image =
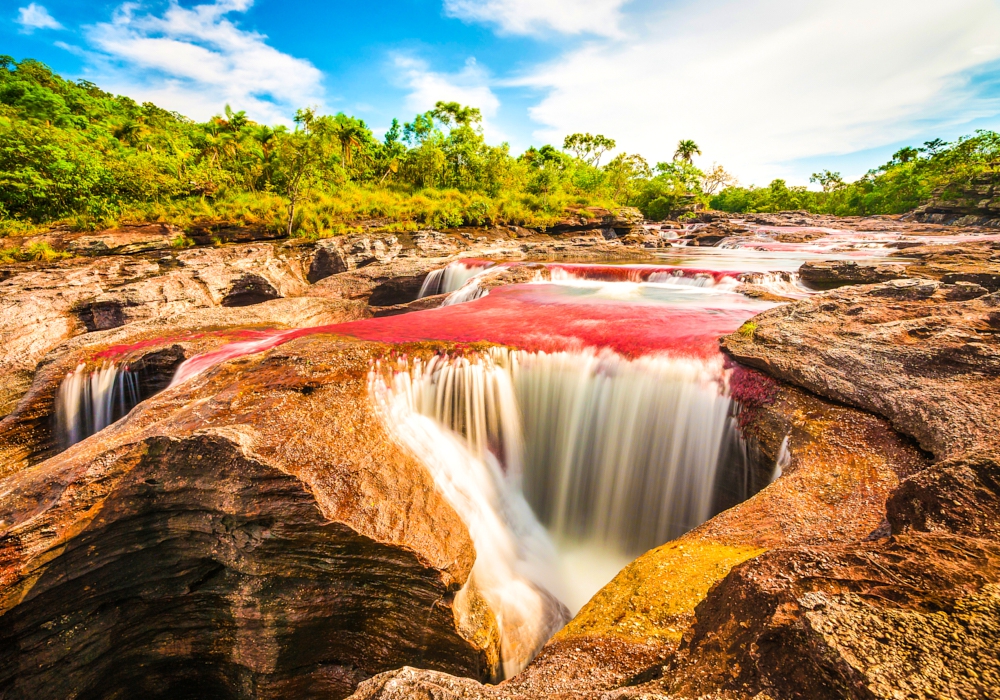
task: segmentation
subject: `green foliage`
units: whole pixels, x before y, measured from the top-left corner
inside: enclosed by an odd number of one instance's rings
[[[1000,164],[1000,133],[980,130],[971,136],[963,137],[950,144],[938,139],[926,143],[920,148],[904,148],[897,151],[889,162],[869,172],[855,182],[845,183],[839,174],[828,170],[813,175],[811,180],[821,186],[822,192],[810,191],[802,187],[788,187],[784,181],[776,180],[765,188],[729,186],[711,199],[710,205],[719,210],[735,212],[772,212],[795,209],[839,215],[864,215],[905,213],[926,202],[934,195],[946,200],[960,196],[982,178],[994,179]]]
[[[749,340],[753,340],[758,326],[758,324],[752,321],[747,321],[738,328],[737,332],[740,336]]]
[[[586,160],[546,146],[512,158],[507,144],[493,145],[485,141],[479,109],[445,101],[405,123],[395,120],[381,141],[363,121],[345,114],[319,115],[308,109],[298,111],[294,128],[259,125],[231,107],[202,124],[153,106],[106,93],[90,83],[64,80],[36,61],[0,59],[0,235],[24,232],[57,220],[77,229],[100,228],[124,220],[169,222],[187,226],[197,221],[235,221],[306,236],[322,236],[350,229],[353,221],[376,217],[403,231],[420,226],[484,225],[503,222],[544,226],[585,206],[615,206],[632,197],[648,166],[639,157],[620,157],[608,168],[598,167],[601,154],[615,144],[604,136],[586,137]]]
[[[700,149],[694,141],[689,139],[679,141],[675,151],[674,158],[675,161],[684,162],[692,164],[694,155],[701,155]]]
[[[34,243],[25,248],[17,247],[12,247],[0,249],[0,263],[24,262],[29,261],[39,261],[50,262],[63,258],[70,257],[70,253],[60,252],[55,250],[47,243]]]

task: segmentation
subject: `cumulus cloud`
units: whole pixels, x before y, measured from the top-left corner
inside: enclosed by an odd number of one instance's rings
[[[89,47],[90,77],[106,88],[183,113],[193,118],[204,119],[219,112],[228,102],[235,109],[245,109],[252,118],[265,122],[288,122],[295,108],[323,104],[322,73],[308,61],[279,51],[268,44],[266,36],[240,28],[230,17],[249,9],[254,0],[218,0],[186,8],[172,1],[161,14],[144,12],[138,3],[128,2],[117,8],[110,21],[88,27],[85,34]]]
[[[607,36],[619,36],[620,9],[629,0],[445,0],[444,7],[448,15],[468,21],[495,24],[503,33],[518,34],[538,34],[548,30],[569,34],[588,33]]]
[[[433,107],[437,101],[452,101],[479,108],[485,117],[494,116],[499,108],[500,102],[489,87],[487,74],[477,63],[474,58],[468,59],[463,69],[456,73],[433,72],[426,61],[406,55],[396,55],[394,59],[394,64],[409,92],[406,99],[406,107],[415,112],[425,111]]]
[[[64,28],[49,12],[45,7],[33,2],[26,6],[18,9],[18,16],[15,20],[21,27],[21,33],[31,33],[37,29],[49,29],[58,30]]]
[[[974,71],[1000,58],[1000,6],[993,0],[823,0],[806,4],[793,0],[705,1],[676,4],[635,24],[624,39],[591,40],[511,83],[543,90],[547,94],[530,112],[545,127],[535,136],[554,142],[574,130],[601,133],[616,138],[621,148],[660,159],[669,158],[678,139],[696,139],[708,160],[721,160],[745,181],[765,182],[788,171],[787,162],[815,155],[846,153],[893,143],[934,128],[1000,112],[1000,99],[975,89]]]
[[[411,56],[399,54],[393,58],[394,67],[403,85],[408,91],[405,101],[407,109],[415,113],[429,110],[439,101],[453,101],[465,105],[479,108],[483,116],[483,126],[486,136],[494,141],[506,140],[504,134],[499,131],[492,120],[497,114],[500,107],[500,101],[491,89],[489,75],[472,57],[467,60],[461,71],[451,73],[432,71],[426,61]]]

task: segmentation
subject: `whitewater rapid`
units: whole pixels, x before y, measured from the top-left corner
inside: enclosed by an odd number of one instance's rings
[[[539,522],[555,546],[546,575],[534,582],[554,594],[575,612],[630,559],[693,528],[713,515],[722,480],[730,493],[746,481],[745,452],[726,448],[741,441],[734,420],[735,407],[727,394],[721,357],[707,360],[659,355],[628,359],[609,351],[543,353],[494,348],[485,353],[456,357],[437,355],[426,361],[398,362],[373,376],[373,388],[390,431],[422,458],[444,459],[436,447],[445,441],[424,431],[429,441],[415,448],[411,422],[430,419],[478,463],[496,466],[497,491],[511,504],[491,514],[471,516],[514,532],[529,532],[532,543],[540,540]],[[452,464],[447,471],[469,470],[465,457],[462,465]],[[459,513],[472,501],[463,498]]]

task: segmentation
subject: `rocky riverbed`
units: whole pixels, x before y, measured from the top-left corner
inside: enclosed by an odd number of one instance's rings
[[[650,224],[627,212],[591,212],[546,231],[506,228],[357,234],[314,242],[270,239],[260,233],[225,229],[176,248],[179,232],[162,225],[85,235],[54,231],[45,241],[76,256],[52,264],[20,263],[0,268],[0,693],[5,698],[463,698],[987,698],[1000,693],[1000,467],[998,407],[1000,358],[1000,238],[991,230],[883,217],[845,220],[792,213],[737,218],[708,213],[695,222]],[[454,489],[372,396],[379,376],[443,356],[474,364],[502,347],[533,353],[579,353],[582,342],[637,368],[655,353],[677,353],[719,375],[745,455],[743,490],[716,492],[708,521],[639,555],[573,615],[518,556],[513,557],[519,607],[507,605],[481,567],[497,557]],[[134,401],[108,412],[107,427],[72,445],[66,440],[68,377],[79,376],[89,401],[114,391],[94,379],[127,371]],[[429,289],[428,276],[462,259],[457,290]],[[511,469],[511,449],[485,439],[504,470]],[[716,296],[706,313],[690,301],[707,290]],[[447,426],[472,439],[467,421]],[[562,280],[561,297],[543,291]]]

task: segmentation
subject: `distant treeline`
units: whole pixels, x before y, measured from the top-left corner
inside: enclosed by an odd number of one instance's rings
[[[320,115],[302,108],[291,127],[259,125],[233,109],[202,123],[156,106],[109,94],[90,82],[64,80],[40,62],[0,56],[0,236],[60,221],[81,229],[108,226],[123,221],[169,221],[183,225],[205,219],[259,224],[306,236],[334,235],[362,219],[381,219],[387,227],[409,228],[510,223],[540,227],[588,206],[636,205],[652,220],[679,215],[699,205],[734,211],[804,209],[841,214],[900,212],[922,203],[937,188],[960,185],[996,163],[999,136],[988,131],[952,144],[934,142],[921,149],[902,149],[891,162],[855,183],[844,184],[834,172],[816,176],[825,191],[812,192],[776,181],[767,188],[742,188],[718,165],[706,173],[691,163],[699,148],[693,141],[680,141],[673,161],[650,166],[640,155],[620,154],[602,163],[616,142],[601,135],[573,134],[558,148],[548,145],[512,157],[507,144],[486,144],[479,109],[444,102],[404,123],[395,120],[381,139],[362,120],[344,114]]]
[[[908,147],[897,151],[889,162],[873,170],[854,182],[845,183],[839,173],[826,171],[812,175],[811,180],[821,187],[821,191],[810,190],[804,187],[790,187],[782,180],[775,180],[767,187],[728,187],[709,201],[712,208],[732,212],[773,212],[787,210],[800,210],[846,216],[851,215],[895,214],[907,212],[936,197],[945,200],[967,197],[984,180],[992,182],[1000,166],[1000,133],[980,130],[975,135],[963,137],[950,144],[939,139],[925,143],[921,148]]]

